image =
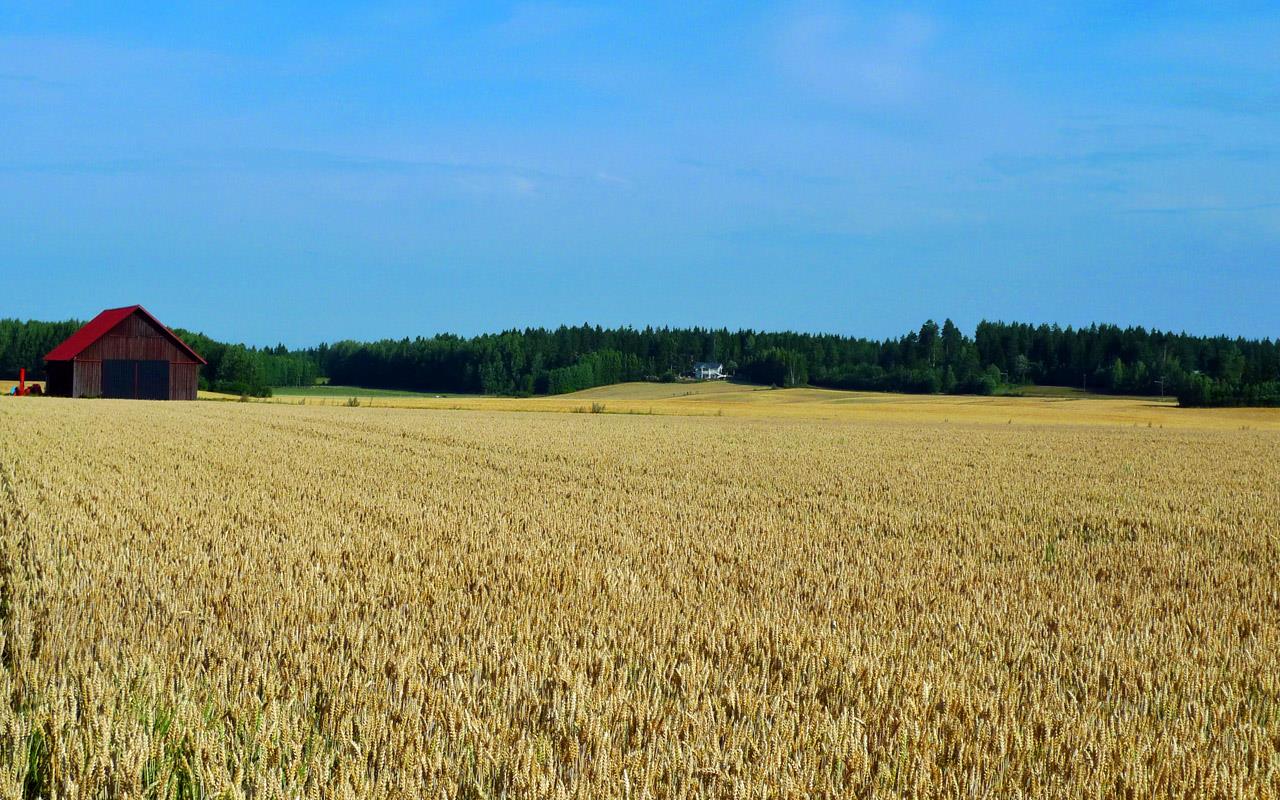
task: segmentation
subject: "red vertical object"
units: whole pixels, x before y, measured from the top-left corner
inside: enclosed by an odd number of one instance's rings
[[[19,386],[18,393],[20,395],[26,395],[25,380],[25,368],[20,368]]]

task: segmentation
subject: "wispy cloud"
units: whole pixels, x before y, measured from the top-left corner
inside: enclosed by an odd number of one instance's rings
[[[1240,147],[1223,149],[1218,154],[1224,158],[1235,161],[1254,162],[1263,162],[1275,160],[1280,157],[1280,147],[1252,146],[1250,147]]]
[[[1187,146],[1153,146],[1144,148],[1101,150],[1064,154],[1003,155],[989,158],[987,164],[997,172],[1009,176],[1022,175],[1058,169],[1078,169],[1111,170],[1128,166],[1173,160],[1190,156],[1200,152],[1202,148]]]
[[[1111,57],[1146,76],[1144,87],[1148,98],[1176,108],[1186,108],[1234,116],[1273,116],[1280,112],[1280,95],[1273,76],[1280,67],[1280,15],[1273,11],[1249,15],[1215,14],[1213,19],[1174,18],[1150,26],[1138,34],[1115,43]]]
[[[1280,49],[1276,45],[1280,32],[1280,14],[1273,12],[1259,16],[1222,14],[1212,21],[1180,19],[1174,22],[1153,26],[1141,35],[1127,41],[1125,45],[1131,52],[1166,63],[1235,70],[1255,74],[1267,74],[1280,67]]]
[[[1280,91],[1268,91],[1249,92],[1224,88],[1198,87],[1163,92],[1165,98],[1171,105],[1211,111],[1229,115],[1248,116],[1273,116],[1280,112]]]
[[[480,161],[449,161],[304,149],[263,147],[232,148],[176,151],[165,153],[150,152],[145,156],[108,156],[39,161],[0,161],[0,174],[100,175],[147,174],[171,175],[209,173],[232,173],[369,176],[409,178],[456,188],[469,194],[502,194],[525,197],[533,196],[548,188],[594,186],[613,189],[631,189],[634,184],[628,179],[605,171],[577,174]]]
[[[454,162],[342,153],[318,150],[266,147],[241,147],[166,153],[151,153],[145,158],[70,159],[63,161],[33,162],[27,167],[35,171],[88,171],[103,168],[113,171],[143,171],[149,169],[241,169],[291,171],[302,170],[348,172],[380,172],[453,174],[520,175],[532,178],[547,178],[560,177],[548,173],[499,164]]]
[[[699,171],[741,180],[756,182],[762,185],[775,184],[781,182],[812,186],[837,187],[856,185],[858,181],[856,177],[832,171],[822,172],[808,172],[796,169],[793,164],[779,165],[767,169],[759,166],[745,166],[706,159],[681,158],[676,160],[677,164]]]
[[[1235,205],[1225,204],[1174,204],[1163,206],[1139,207],[1125,209],[1120,213],[1143,215],[1225,214],[1261,212],[1280,209],[1280,202],[1264,202],[1260,203]]]
[[[927,84],[925,57],[939,30],[934,18],[918,14],[900,13],[876,19],[835,9],[825,9],[798,14],[785,23],[776,45],[776,55],[781,68],[794,80],[810,90],[836,100],[866,104],[896,104],[916,99]]]
[[[37,76],[28,74],[4,73],[0,73],[0,82],[7,83],[32,84],[48,84],[51,83]]]
[[[595,176],[597,181],[603,184],[620,188],[629,189],[633,187],[633,182],[626,178],[604,171],[598,171]]]
[[[531,197],[539,193],[540,185],[532,179],[516,174],[497,174],[473,173],[460,175],[456,180],[457,187],[469,193],[479,195],[503,195],[521,197]]]
[[[602,12],[591,8],[551,2],[531,2],[516,5],[509,17],[494,29],[500,37],[514,43],[531,43],[582,31],[602,20]]]
[[[124,80],[158,82],[239,69],[245,63],[241,59],[211,50],[121,44],[104,38],[65,36],[0,36],[0,74],[27,81],[52,85],[117,83]]]

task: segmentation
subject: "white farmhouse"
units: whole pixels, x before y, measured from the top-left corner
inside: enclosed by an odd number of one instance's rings
[[[697,380],[726,380],[729,376],[725,373],[723,364],[719,362],[697,362],[693,365],[692,372],[692,377]]]

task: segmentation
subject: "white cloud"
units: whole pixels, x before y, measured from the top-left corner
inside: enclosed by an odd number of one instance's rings
[[[777,42],[776,55],[781,67],[791,78],[812,91],[842,101],[873,105],[906,103],[918,98],[926,86],[925,56],[937,33],[937,24],[931,17],[910,13],[900,13],[876,19],[837,10],[819,10],[795,15],[784,24]]]
[[[633,187],[633,183],[626,178],[604,171],[600,171],[596,173],[595,178],[599,183],[611,186],[628,189]]]
[[[539,184],[529,177],[507,174],[484,174],[474,173],[459,176],[456,180],[457,186],[468,194],[486,196],[533,197],[539,193]]]
[[[600,12],[588,8],[549,2],[536,2],[517,5],[506,20],[496,30],[505,39],[514,43],[524,43],[556,38],[561,36],[579,32],[600,21],[602,16]]]

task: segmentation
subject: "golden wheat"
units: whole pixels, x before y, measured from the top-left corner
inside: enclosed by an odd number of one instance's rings
[[[257,402],[297,405],[342,406],[353,404],[369,407],[452,410],[556,412],[590,412],[596,407],[608,414],[753,417],[931,424],[948,422],[1181,428],[1191,430],[1237,430],[1245,428],[1280,432],[1280,412],[1273,408],[1179,408],[1173,398],[1093,397],[1084,399],[1068,394],[1034,397],[991,397],[893,394],[810,388],[779,389],[723,382],[667,384],[655,383],[618,384],[562,395],[519,398],[490,396],[397,396],[361,395],[353,388],[354,397],[286,394]],[[234,401],[238,397],[202,391],[201,398]]]
[[[915,797],[1274,796],[1280,781],[1280,440],[1274,431],[995,424],[467,412],[210,403],[171,404],[36,399],[0,401],[0,792],[9,797]]]

